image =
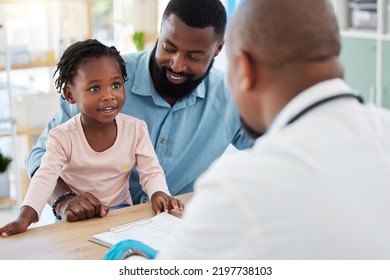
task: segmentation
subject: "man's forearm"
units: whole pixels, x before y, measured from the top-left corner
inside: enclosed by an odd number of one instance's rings
[[[63,181],[61,177],[59,177],[57,181],[57,184],[50,197],[48,202],[51,206],[53,204],[57,197],[66,192],[71,191],[71,190],[67,184]]]

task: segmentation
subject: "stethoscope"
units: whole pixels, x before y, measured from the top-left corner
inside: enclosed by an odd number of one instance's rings
[[[349,93],[344,93],[346,94],[341,94],[328,97],[320,100],[307,107],[297,114],[292,118],[288,121],[286,125],[292,124],[294,122],[303,116],[303,115],[317,107],[334,100],[345,98],[351,98],[355,99],[359,101],[359,103],[364,104],[364,99],[360,96],[355,94]]]

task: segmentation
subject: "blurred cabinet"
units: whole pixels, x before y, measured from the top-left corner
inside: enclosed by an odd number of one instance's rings
[[[341,36],[342,48],[340,58],[345,70],[345,78],[347,82],[364,96],[367,101],[374,103],[378,106],[382,106],[390,108],[390,24],[390,0],[333,0],[338,20]]]
[[[0,36],[0,51],[11,51],[11,61],[12,69],[21,69],[34,67],[53,66],[61,55],[65,48],[75,41],[82,40],[90,38],[92,33],[91,20],[91,0],[39,0],[35,1],[25,0],[0,0],[0,23],[3,27]],[[0,69],[4,70],[4,62],[0,61]]]
[[[13,139],[11,144],[6,147],[3,140],[1,149],[10,149],[13,160],[11,177],[13,178],[15,198],[17,203],[21,202],[29,182],[24,165],[24,159],[36,136],[40,134],[47,123],[58,109],[58,103],[59,94],[55,91],[53,73],[56,65],[64,50],[74,42],[91,38],[92,34],[91,0],[0,0],[0,136]]]
[[[345,72],[345,78],[347,82],[363,96],[366,101],[375,102],[376,69],[376,45],[377,43],[375,39],[369,39],[349,37],[341,37],[342,48],[340,58],[343,64]]]
[[[382,42],[382,69],[381,73],[382,77],[381,76],[382,86],[382,90],[381,103],[384,107],[389,108],[390,108],[390,40],[386,40]]]

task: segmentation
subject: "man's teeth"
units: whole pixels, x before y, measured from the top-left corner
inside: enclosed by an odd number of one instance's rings
[[[177,80],[181,80],[184,78],[181,76],[174,76],[171,74],[169,74],[172,79]]]

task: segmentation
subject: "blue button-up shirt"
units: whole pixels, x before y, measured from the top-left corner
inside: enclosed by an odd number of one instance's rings
[[[176,195],[193,191],[194,181],[209,167],[212,162],[221,156],[230,143],[239,149],[250,147],[253,143],[244,134],[240,126],[239,114],[232,99],[231,94],[226,85],[224,73],[212,67],[209,74],[199,86],[188,96],[179,100],[171,107],[156,91],[149,72],[150,51],[123,55],[129,80],[125,83],[126,99],[122,112],[143,120],[147,123],[150,136],[160,163],[165,173],[171,195]],[[26,159],[26,166],[31,176],[39,166],[41,158],[45,150],[45,144],[48,132],[52,128],[66,121],[79,112],[76,106],[68,104],[65,100],[61,99],[61,109],[50,122],[35,146],[30,152]],[[140,202],[142,193],[135,167],[130,178],[130,191],[135,204]]]

